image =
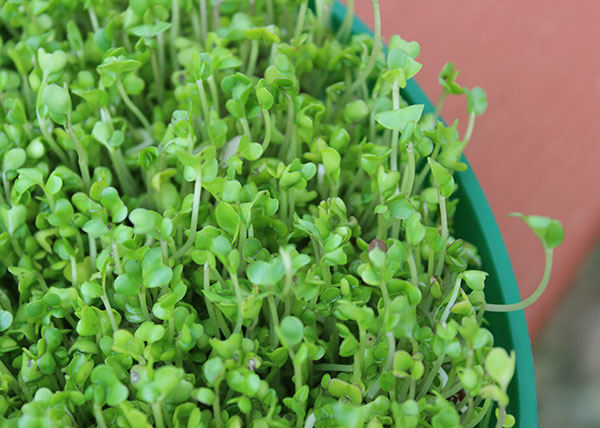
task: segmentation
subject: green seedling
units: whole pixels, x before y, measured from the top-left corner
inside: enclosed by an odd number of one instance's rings
[[[327,428],[392,427],[474,428],[495,419],[497,428],[516,425],[508,392],[515,369],[515,355],[496,346],[484,320],[486,311],[521,310],[535,301],[548,284],[554,250],[564,238],[561,223],[544,217],[520,215],[542,242],[547,262],[539,289],[521,303],[490,304],[485,297],[487,274],[473,245],[456,236],[453,227],[459,194],[452,173],[467,169],[460,157],[474,133],[474,120],[487,109],[486,96],[480,88],[466,89],[457,83],[458,73],[450,63],[439,74],[443,92],[434,115],[404,101],[401,91],[421,69],[419,43],[392,36],[387,51],[383,50],[379,1],[372,0],[375,35],[351,34],[354,0],[336,34],[328,27],[332,1],[134,0],[127,2],[4,2],[1,13],[0,125],[0,427],[181,427]],[[438,119],[446,95],[466,95],[469,121],[464,137]]]

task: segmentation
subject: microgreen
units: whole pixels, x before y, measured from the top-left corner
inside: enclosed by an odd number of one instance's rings
[[[212,427],[471,427],[496,415],[497,427],[515,425],[507,392],[515,367],[515,355],[498,347],[482,321],[486,311],[520,310],[537,299],[548,283],[553,251],[564,238],[561,223],[544,217],[517,215],[531,227],[543,245],[548,263],[539,289],[522,303],[498,305],[485,302],[486,273],[473,246],[454,235],[453,220],[457,202],[453,172],[466,169],[460,158],[473,133],[475,118],[488,108],[484,90],[459,86],[453,64],[446,65],[438,77],[444,91],[434,114],[426,113],[423,105],[408,105],[399,92],[421,70],[419,43],[393,36],[383,52],[379,0],[373,0],[375,36],[351,34],[354,0],[337,34],[327,27],[332,1],[134,0],[127,2],[4,2],[0,15],[4,31],[0,46],[0,155],[1,159],[0,222],[0,426],[32,428],[42,426],[161,428]],[[438,119],[445,96],[466,95],[469,121],[464,137]]]

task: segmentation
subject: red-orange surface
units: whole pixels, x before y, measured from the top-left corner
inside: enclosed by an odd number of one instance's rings
[[[566,231],[565,241],[555,254],[555,269],[547,292],[536,304],[525,311],[531,335],[534,341],[570,286],[581,264],[600,235],[600,120],[600,56],[597,43],[600,39],[600,1],[582,0],[573,2],[533,0],[521,1],[444,0],[437,2],[381,0],[384,37],[397,33],[407,40],[417,40],[421,46],[423,68],[416,79],[435,104],[441,91],[436,78],[445,62],[452,61],[462,71],[458,82],[469,87],[481,86],[487,91],[489,104],[487,113],[476,122],[474,134],[466,153],[496,216],[510,255],[522,296],[526,297],[537,287],[543,268],[543,252],[536,239],[519,220],[506,217],[512,211],[552,216],[562,220]],[[464,99],[448,99],[442,115],[449,121],[459,116],[463,131],[466,123]],[[357,0],[356,10],[359,16],[372,27],[371,1]]]

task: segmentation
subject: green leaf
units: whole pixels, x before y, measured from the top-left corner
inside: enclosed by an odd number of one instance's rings
[[[154,37],[170,28],[172,24],[169,22],[157,22],[156,24],[148,25],[141,25],[134,27],[130,28],[128,31],[132,34],[139,37],[145,37],[150,38]]]
[[[128,59],[122,55],[116,57],[112,56],[112,57],[105,58],[104,62],[100,65],[97,68],[99,72],[107,72],[114,73],[117,75],[127,72],[133,71],[140,67],[142,64],[140,61],[132,59]]]
[[[222,362],[221,358],[216,357],[208,360],[204,363],[203,368],[203,373],[209,385],[213,385],[217,379],[221,376],[221,373],[224,367],[223,360]]]
[[[127,274],[120,275],[115,279],[114,286],[116,292],[125,296],[129,296],[133,297],[138,295],[140,291],[141,282],[141,278],[138,278],[137,275],[131,274],[129,273]],[[129,263],[135,263],[139,269],[139,264],[133,261]]]
[[[274,101],[274,97],[268,89],[264,87],[261,87],[256,89],[256,94],[260,107],[265,110],[269,110],[273,105]]]
[[[43,48],[39,48],[37,52],[38,59],[38,63],[45,77],[63,70],[67,63],[68,57],[66,53],[62,51],[58,50],[54,52],[50,53],[46,53]]]
[[[241,222],[240,218],[237,212],[233,206],[224,202],[222,202],[217,205],[215,212],[216,221],[220,228],[221,228],[231,236],[234,237],[236,236]]]
[[[162,325],[158,325],[153,323],[149,321],[146,321],[139,326],[135,333],[135,337],[143,340],[148,343],[152,343],[160,341],[164,337],[165,329]]]
[[[144,235],[151,235],[155,233],[158,228],[158,226],[162,220],[162,217],[158,213],[154,211],[141,208],[135,208],[129,215],[129,219],[134,226],[134,233]]]
[[[68,92],[66,89],[55,84],[50,84],[42,91],[42,101],[48,109],[48,111],[52,120],[59,124],[64,126],[67,120],[67,116],[71,113],[72,106],[71,105],[71,100]]]
[[[560,221],[552,218],[542,216],[530,215],[525,215],[518,213],[512,213],[511,216],[518,217],[522,219],[534,232],[542,244],[546,248],[553,249],[559,246],[562,242],[564,238],[564,230]]]
[[[414,41],[409,42],[404,40],[398,35],[393,35],[390,39],[388,49],[391,51],[397,48],[404,50],[410,56],[415,59],[419,56],[420,52],[420,46],[418,42]]]
[[[160,287],[170,282],[173,276],[173,273],[171,269],[163,264],[161,260],[162,256],[161,247],[154,247],[147,251],[142,261],[142,266],[141,264],[143,282],[145,287],[150,288]]]
[[[214,391],[206,387],[202,387],[193,391],[192,397],[203,404],[210,406],[214,403],[215,397]]]
[[[473,290],[479,291],[483,291],[485,278],[489,275],[487,272],[476,270],[467,270],[461,274],[467,285],[467,286]]]
[[[442,166],[438,163],[432,158],[428,156],[427,160],[431,168],[432,174],[439,190],[441,195],[446,198],[450,197],[454,189],[454,180],[451,174]]]
[[[424,225],[420,222],[421,218],[421,213],[415,212],[407,219],[405,224],[406,232],[406,237],[409,244],[414,247],[420,244],[420,243],[424,238],[426,233],[426,229]]]
[[[105,235],[108,233],[108,229],[106,225],[102,221],[97,219],[93,219],[85,223],[82,229],[92,237],[97,238]]]
[[[325,172],[327,175],[331,175],[337,172],[340,168],[341,161],[341,157],[339,153],[335,149],[331,148],[324,148],[321,152],[324,168],[325,166]]]
[[[0,331],[4,331],[8,329],[9,329],[13,321],[13,317],[11,313],[5,310],[0,309]]]
[[[423,112],[424,104],[416,104],[396,110],[381,112],[376,115],[376,121],[385,128],[394,130],[403,131],[409,121],[419,121]]]
[[[481,87],[476,87],[470,90],[465,90],[467,97],[467,110],[469,114],[473,114],[477,116],[482,115],[486,111],[487,107],[487,97],[485,92]]]
[[[288,316],[281,321],[278,331],[279,336],[281,340],[286,346],[290,347],[294,347],[302,342],[303,334],[303,330],[304,326],[301,320],[294,316]]]
[[[230,203],[234,203],[239,199],[241,190],[241,184],[237,181],[226,181],[223,183],[223,187],[221,191],[221,196],[224,202]]]
[[[100,197],[100,203],[110,211],[113,222],[118,223],[122,222],[127,216],[128,212],[126,205],[122,202],[120,198],[117,190],[113,187],[107,187],[102,190]]]
[[[13,148],[4,153],[2,162],[4,171],[15,171],[22,167],[26,160],[27,156],[25,151],[21,148]]]
[[[446,63],[440,73],[439,78],[439,82],[443,87],[445,92],[449,94],[461,94],[465,91],[460,85],[455,82],[455,79],[459,76],[459,71],[454,69],[454,63]]]
[[[495,347],[490,351],[485,360],[485,369],[493,380],[498,383],[501,388],[505,391],[515,371],[516,357],[515,352],[511,351],[510,357],[504,348]]]
[[[344,109],[344,119],[346,123],[355,123],[361,121],[367,117],[370,113],[370,109],[366,103],[362,100],[356,100],[346,105]]]
[[[387,60],[388,64],[388,68],[392,70],[401,70],[402,72],[404,81],[408,80],[416,75],[421,68],[422,68],[422,64],[418,63],[408,52],[401,48],[394,48],[389,51]],[[401,85],[402,88],[405,85]]]
[[[107,124],[101,121],[97,121],[92,130],[92,136],[99,142],[107,146],[109,139],[110,141],[111,133],[109,127]]]
[[[93,336],[99,332],[100,326],[98,317],[95,311],[89,306],[85,305],[81,310],[78,316],[80,319],[77,325],[76,329],[78,334],[82,336]]]

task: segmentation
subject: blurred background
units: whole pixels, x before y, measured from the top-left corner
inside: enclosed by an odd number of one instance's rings
[[[541,428],[566,427],[600,427],[600,290],[597,285],[600,280],[600,180],[596,177],[600,167],[600,124],[596,116],[600,110],[600,60],[595,41],[600,40],[600,28],[597,24],[600,4],[597,0],[579,0],[574,2],[450,0],[434,3],[381,0],[383,34],[387,39],[396,32],[406,40],[417,40],[421,46],[420,62],[424,65],[416,79],[435,104],[441,92],[437,77],[444,64],[451,61],[461,72],[458,82],[469,87],[480,86],[487,91],[489,106],[486,114],[477,120],[473,137],[466,151],[467,157],[482,186],[498,222],[510,256],[522,296],[527,297],[538,285],[543,269],[543,252],[537,239],[520,221],[506,216],[511,212],[546,215],[562,220],[566,233],[564,244],[556,251],[553,275],[547,291],[537,303],[525,311],[534,350]],[[463,132],[466,124],[466,102],[463,97],[447,98],[442,114],[449,122],[459,117]],[[356,0],[356,13],[372,28],[371,1]]]

